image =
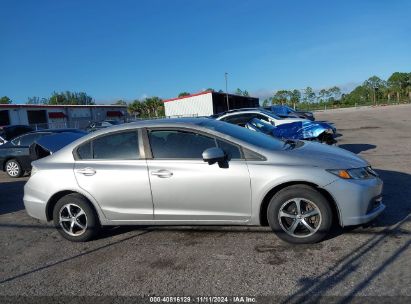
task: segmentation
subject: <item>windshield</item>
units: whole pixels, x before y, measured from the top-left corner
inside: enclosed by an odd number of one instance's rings
[[[259,133],[239,126],[224,122],[210,119],[199,123],[199,125],[207,128],[230,136],[237,139],[258,147],[270,150],[282,150],[284,147],[284,142],[271,136],[267,135],[263,133]]]
[[[269,116],[275,119],[279,120],[283,119],[281,117],[277,116],[274,112],[270,111],[263,109],[265,110],[260,110],[262,114],[263,112],[264,114]]]
[[[262,132],[266,134],[272,134],[272,133],[275,129],[276,128],[272,125],[262,120],[255,118],[253,118],[249,123],[256,128]]]

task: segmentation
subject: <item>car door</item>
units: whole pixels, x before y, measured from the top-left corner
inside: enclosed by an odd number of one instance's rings
[[[75,159],[74,171],[79,186],[95,198],[107,219],[114,221],[128,221],[149,220],[153,220],[153,207],[147,169],[146,161],[142,155],[143,151],[140,147],[140,140],[139,131],[135,130],[129,130],[108,133],[94,138],[78,147],[75,151]]]
[[[152,129],[147,131],[153,159],[147,159],[154,209],[154,220],[159,221],[171,221],[217,223],[225,223],[246,222],[251,216],[251,198],[250,179],[246,162],[243,158],[241,149],[233,144],[191,130],[171,129]],[[231,156],[227,168],[220,168],[218,164],[210,165],[202,160],[202,152],[208,148],[219,146]]]

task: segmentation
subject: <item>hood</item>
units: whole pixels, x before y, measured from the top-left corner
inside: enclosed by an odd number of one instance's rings
[[[313,139],[318,137],[324,132],[328,129],[328,128],[320,124],[315,123],[310,121],[298,121],[291,123],[283,124],[276,127],[273,131],[274,136],[279,138],[302,139]]]
[[[293,149],[282,151],[281,154],[285,159],[281,159],[281,161],[297,165],[310,165],[320,167],[326,169],[344,169],[357,168],[369,166],[368,162],[361,157],[351,152],[344,149],[315,142],[303,141],[303,145],[298,145]]]

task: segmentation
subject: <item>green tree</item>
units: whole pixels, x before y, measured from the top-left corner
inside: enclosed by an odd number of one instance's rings
[[[145,116],[146,112],[145,106],[141,101],[136,99],[137,100],[132,101],[128,106],[128,112],[133,115],[141,117]]]
[[[274,95],[272,99],[272,104],[287,104],[288,102],[291,98],[292,92],[291,92],[287,90],[278,90]]]
[[[300,102],[301,98],[301,92],[299,90],[295,89],[294,90],[290,92],[290,100],[292,104],[294,109],[296,108],[296,104]]]
[[[177,96],[180,97],[188,96],[191,94],[187,92],[182,92]]]
[[[11,104],[12,102],[12,101],[8,96],[4,96],[0,98],[0,104]]]
[[[339,87],[335,86],[333,87],[332,87],[328,90],[329,94],[328,100],[326,101],[335,103],[336,102],[340,102],[341,96],[342,95],[341,90]]]
[[[327,98],[328,94],[329,94],[327,89],[321,89],[318,93],[318,100],[321,102],[325,102]]]
[[[363,104],[371,101],[371,94],[368,88],[367,88],[362,85],[358,86],[352,91],[348,94],[345,95],[342,101],[344,105],[355,105],[356,103],[361,104]]]
[[[244,90],[244,91],[239,88],[237,88],[237,89],[234,93],[235,95],[244,96],[249,96],[249,94],[247,90]]]
[[[405,96],[406,92],[406,89],[409,83],[409,73],[395,72],[388,78],[387,83],[390,90],[390,93],[394,93],[397,97],[397,102],[399,102],[401,97],[401,96]]]
[[[88,95],[84,92],[74,92],[67,91],[63,92],[53,92],[52,96],[49,99],[49,104],[54,105],[91,105],[95,104],[92,97]]]
[[[155,97],[149,97],[143,100],[144,101],[136,100],[135,100],[129,104],[128,108],[128,112],[132,114],[133,115],[143,118],[161,117],[165,115],[164,112],[164,105],[162,100],[158,97],[153,96]]]
[[[364,87],[369,90],[370,94],[370,95],[374,101],[375,102],[379,99],[383,97],[383,96],[387,91],[387,82],[383,80],[377,76],[373,76],[364,81],[363,86]]]
[[[316,95],[314,91],[311,87],[308,87],[304,89],[304,93],[303,98],[304,102],[312,103],[316,98]]]
[[[42,98],[34,96],[32,97],[28,97],[26,104],[48,104],[49,102],[50,101],[46,98]]]

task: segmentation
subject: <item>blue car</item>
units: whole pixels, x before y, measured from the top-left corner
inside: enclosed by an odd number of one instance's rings
[[[263,120],[257,118],[253,118],[244,126],[247,128],[259,132],[260,132],[282,139],[292,139],[307,140],[316,141],[327,144],[331,145],[336,143],[335,136],[336,136],[336,132],[335,128],[328,124],[323,122],[299,121],[275,126]]]
[[[278,116],[282,118],[287,118],[291,117],[308,119],[309,120],[314,121],[315,119],[313,113],[308,111],[301,111],[295,110],[292,108],[286,105],[273,105],[265,107],[265,109],[270,111],[274,113]]]

